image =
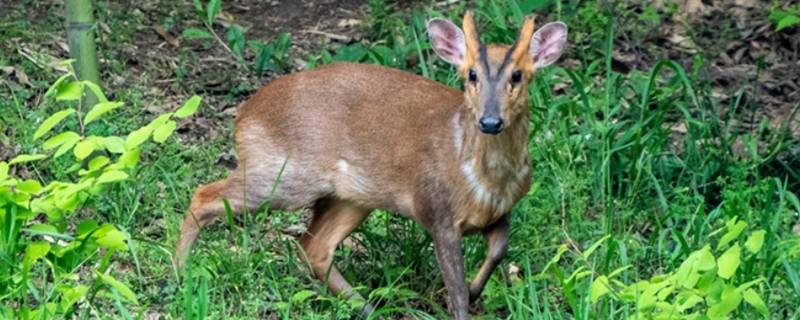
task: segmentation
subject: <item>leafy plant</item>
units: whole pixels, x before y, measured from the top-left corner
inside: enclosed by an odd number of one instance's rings
[[[108,100],[100,87],[91,82],[77,80],[73,73],[67,73],[58,79],[47,92],[46,97],[67,107],[43,120],[33,135],[34,140],[46,139],[40,146],[43,153],[18,155],[7,162],[0,162],[0,299],[9,303],[0,308],[0,316],[4,318],[43,319],[59,317],[69,318],[75,314],[96,308],[97,299],[103,299],[113,303],[122,318],[132,318],[125,305],[139,303],[136,295],[127,285],[113,276],[116,252],[128,251],[136,257],[135,245],[128,233],[120,230],[112,224],[94,220],[72,221],[72,217],[94,199],[101,196],[116,184],[129,179],[140,158],[142,144],[149,140],[162,143],[173,133],[176,127],[175,119],[187,117],[195,113],[201,99],[195,96],[175,112],[163,114],[145,126],[125,136],[87,134],[86,128],[99,123],[111,112],[125,103]],[[73,180],[47,182],[35,179],[17,177],[11,174],[11,168],[29,164],[33,165],[47,159],[53,162],[66,162],[72,164],[67,171],[72,174]],[[87,109],[83,108],[88,93],[99,99],[96,104]],[[59,132],[51,132],[62,123],[72,123]],[[76,130],[68,129],[77,126]]]
[[[216,32],[213,26],[218,16],[222,11],[221,0],[211,0],[204,6],[201,0],[194,0],[196,14],[206,29],[188,28],[183,31],[182,36],[188,39],[214,39],[234,57],[239,64],[246,65],[246,46],[252,50],[255,58],[250,67],[255,73],[261,75],[264,71],[283,72],[289,67],[288,54],[291,43],[291,36],[287,33],[280,33],[274,40],[267,42],[255,40],[247,41],[245,37],[245,30],[237,24],[230,24],[226,29],[226,43]]]
[[[637,317],[649,319],[726,319],[737,314],[736,311],[743,300],[765,317],[770,314],[758,287],[765,279],[758,277],[752,279],[745,276],[740,267],[748,261],[756,260],[763,247],[766,232],[762,230],[755,230],[744,240],[743,232],[748,223],[732,218],[721,231],[725,232],[713,250],[709,244],[691,253],[676,270],[665,274],[655,275],[648,280],[637,281],[630,285],[618,280],[619,272],[598,276],[593,282],[591,288],[591,301],[595,303],[605,296],[623,303],[636,304]]]
[[[784,29],[800,24],[800,3],[792,6],[787,7],[786,10],[781,9],[777,6],[773,6],[770,10],[769,19],[774,23],[776,28],[776,32],[782,31]]]

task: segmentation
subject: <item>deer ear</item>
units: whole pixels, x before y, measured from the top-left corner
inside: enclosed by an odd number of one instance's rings
[[[458,66],[462,65],[466,52],[466,48],[465,39],[463,31],[451,22],[444,19],[437,18],[430,20],[427,24],[427,31],[433,48],[439,57],[451,64]]]
[[[561,55],[567,40],[567,24],[560,22],[552,22],[545,25],[534,33],[529,49],[529,53],[534,60],[535,68],[538,69],[548,66],[555,62]]]

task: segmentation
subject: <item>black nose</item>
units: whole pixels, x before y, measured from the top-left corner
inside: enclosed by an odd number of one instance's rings
[[[480,118],[479,123],[479,128],[481,132],[489,134],[497,134],[501,132],[503,128],[503,122],[500,118],[496,117],[485,116]]]

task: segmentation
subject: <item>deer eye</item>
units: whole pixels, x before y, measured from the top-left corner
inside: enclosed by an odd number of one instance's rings
[[[468,72],[468,80],[473,83],[477,81],[477,75],[475,70],[474,69],[470,69]]]
[[[514,84],[515,84],[519,83],[522,79],[522,75],[520,70],[516,70],[512,72],[511,78],[511,82]]]

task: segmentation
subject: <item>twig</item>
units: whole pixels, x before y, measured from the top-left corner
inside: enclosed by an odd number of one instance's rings
[[[322,35],[332,39],[341,41],[346,42],[344,41],[348,41],[352,38],[343,35],[335,34],[322,31],[314,30],[304,30],[303,33],[308,33]]]

